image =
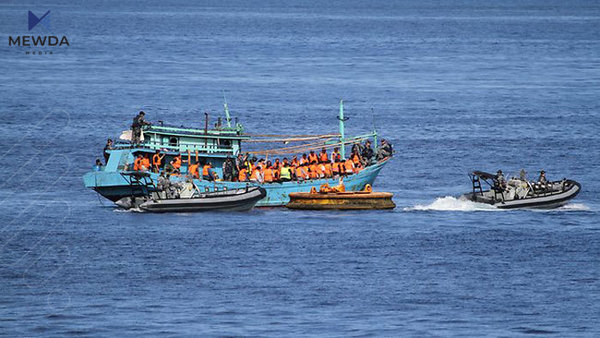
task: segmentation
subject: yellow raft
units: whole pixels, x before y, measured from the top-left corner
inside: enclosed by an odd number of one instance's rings
[[[339,189],[326,187],[324,190],[322,186],[319,192],[314,189],[309,192],[298,192],[289,194],[290,200],[286,207],[292,209],[317,210],[357,210],[380,209],[393,209],[396,205],[392,200],[393,194],[386,192],[373,192],[368,184],[364,191],[353,192],[339,191]]]

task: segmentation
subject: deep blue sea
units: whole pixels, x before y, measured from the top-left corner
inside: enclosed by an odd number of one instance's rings
[[[593,1],[135,1],[2,1],[0,8],[0,334],[9,337],[38,336],[496,336],[600,336],[600,3]],[[214,118],[221,116],[224,91],[231,110],[249,133],[304,134],[337,132],[338,100],[345,99],[348,134],[366,133],[375,128],[395,145],[396,156],[377,179],[375,190],[393,192],[397,208],[392,211],[340,212],[304,212],[275,208],[228,214],[219,213],[158,215],[122,212],[83,186],[82,176],[93,164],[108,137],[116,138],[139,110],[145,110],[149,120],[202,127],[205,110]],[[500,211],[455,199],[470,189],[469,170],[516,172],[523,167],[532,178],[543,168],[551,179],[572,178],[582,183],[583,191],[570,205],[553,211]],[[9,35],[66,35],[70,46],[40,47],[9,46]],[[40,16],[50,9],[49,17],[28,32],[28,10]]]

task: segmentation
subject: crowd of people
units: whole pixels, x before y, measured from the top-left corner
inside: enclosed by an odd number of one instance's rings
[[[330,155],[325,147],[318,153],[313,150],[300,156],[277,158],[273,160],[258,159],[247,153],[245,155],[239,154],[236,159],[229,157],[223,162],[222,173],[222,180],[261,183],[268,183],[310,180],[324,178],[337,178],[354,174],[378,161],[391,156],[393,152],[391,144],[385,140],[381,140],[381,145],[375,154],[368,139],[364,144],[357,142],[353,144],[351,153],[348,158],[342,158],[339,148],[334,148]],[[142,153],[138,154],[134,161],[132,171],[142,171],[163,172],[167,175],[180,175],[184,172],[193,178],[210,181],[221,180],[210,161],[200,161],[197,151],[194,158],[189,150],[186,158],[178,154],[167,163],[163,163],[166,155],[157,149],[151,157]],[[187,169],[182,172],[182,166]]]

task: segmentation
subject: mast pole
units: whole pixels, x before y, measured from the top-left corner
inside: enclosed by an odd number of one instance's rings
[[[345,147],[344,143],[345,139],[345,131],[344,120],[345,122],[344,113],[343,100],[340,100],[339,117],[338,115],[339,123],[340,143],[341,143],[340,152],[342,159],[345,159]]]

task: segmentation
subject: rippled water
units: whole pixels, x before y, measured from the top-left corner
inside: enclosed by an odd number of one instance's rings
[[[600,6],[591,2],[434,2],[239,2],[166,3],[155,1],[140,5],[114,1],[95,4],[53,1],[35,5],[7,2],[0,5],[0,98],[1,130],[0,229],[0,332],[9,336],[89,334],[94,335],[324,335],[328,336],[467,335],[513,336],[535,334],[598,336],[600,305],[600,185],[596,176],[600,161]],[[151,215],[119,211],[83,187],[81,177],[101,153],[106,137],[116,137],[140,108],[153,120],[200,126],[206,109],[213,119],[221,114],[223,89],[233,113],[251,133],[325,133],[337,130],[337,100],[346,99],[349,135],[376,129],[395,144],[397,155],[379,176],[375,189],[394,192],[397,209],[387,212],[303,212],[276,208],[237,213]],[[543,167],[551,179],[572,178],[582,183],[583,191],[571,204],[553,211],[499,210],[456,199],[470,188],[466,172],[475,169],[516,173],[523,167],[533,176]],[[52,33],[69,37],[70,47],[58,48],[53,55],[25,55],[25,49],[6,45],[8,35],[25,35],[28,9],[40,14],[52,10]],[[40,26],[30,34],[46,34]]]

